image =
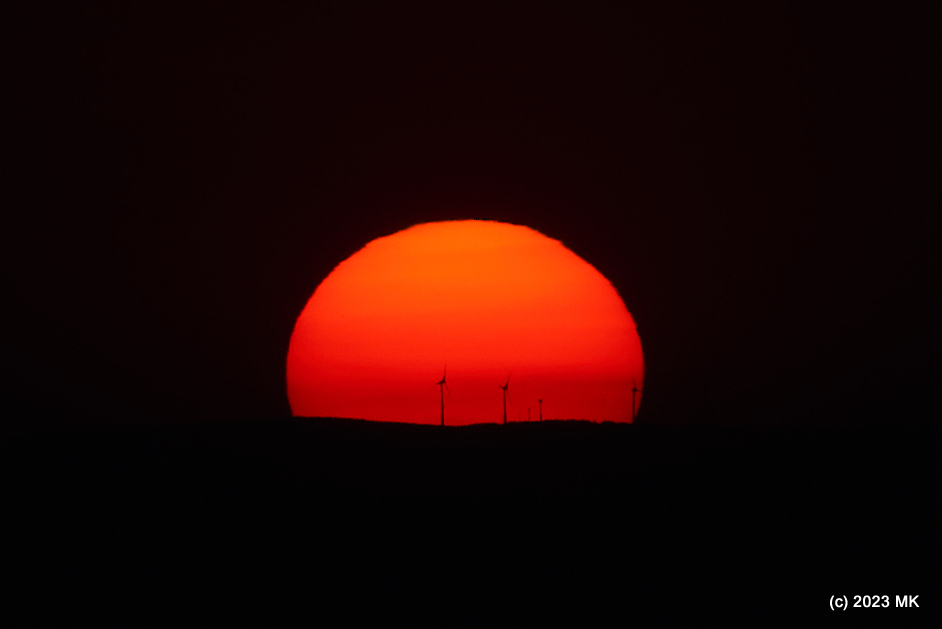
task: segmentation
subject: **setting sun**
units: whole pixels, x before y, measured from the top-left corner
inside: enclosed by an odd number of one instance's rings
[[[448,367],[443,409],[446,425],[503,421],[503,386],[508,383],[507,419],[513,421],[542,417],[629,422],[633,419],[632,389],[636,387],[635,408],[639,407],[644,376],[643,356],[634,321],[610,281],[559,242],[526,227],[490,221],[468,220],[421,224],[371,242],[342,263],[319,285],[296,322],[287,358],[288,397],[294,415],[348,417],[397,422],[440,423],[440,383]]]

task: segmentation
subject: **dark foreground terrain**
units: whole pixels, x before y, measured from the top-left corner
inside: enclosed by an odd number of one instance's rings
[[[5,597],[40,614],[65,606],[65,593],[96,610],[141,612],[142,599],[149,613],[188,618],[192,609],[233,611],[255,606],[274,619],[297,611],[410,619],[414,613],[438,615],[445,624],[458,617],[502,617],[531,625],[537,615],[623,619],[642,609],[722,611],[757,608],[775,616],[785,613],[828,614],[831,595],[909,595],[919,595],[920,610],[849,610],[850,614],[915,615],[937,605],[939,507],[939,432],[928,429],[759,431],[555,422],[447,428],[329,419],[217,423],[131,429],[8,435],[2,438]]]

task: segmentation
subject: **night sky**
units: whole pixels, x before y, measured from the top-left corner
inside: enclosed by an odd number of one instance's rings
[[[613,281],[638,325],[647,363],[646,393],[638,424],[752,425],[918,423],[933,419],[940,371],[940,208],[938,14],[861,2],[851,9],[764,3],[758,6],[574,8],[446,3],[378,8],[319,3],[302,10],[238,9],[228,4],[150,8],[121,4],[32,7],[15,17],[9,30],[4,169],[8,176],[0,237],[4,261],[3,393],[8,420],[28,427],[286,417],[285,364],[293,324],[318,283],[339,263],[371,240],[420,222],[481,217],[529,226],[563,243]]]

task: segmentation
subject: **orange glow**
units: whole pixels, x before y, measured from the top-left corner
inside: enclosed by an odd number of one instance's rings
[[[317,288],[298,319],[290,343],[287,364],[288,397],[294,415],[348,417],[416,423],[440,424],[440,381],[447,363],[447,384],[452,395],[445,394],[445,424],[450,425],[503,421],[502,386],[510,374],[507,421],[537,419],[542,397],[544,418],[632,422],[632,381],[643,390],[644,362],[634,321],[609,280],[559,242],[526,227],[489,221],[468,220],[422,224],[373,241],[339,265]]]

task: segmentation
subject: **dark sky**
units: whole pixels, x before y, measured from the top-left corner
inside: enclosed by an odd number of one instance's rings
[[[864,2],[850,9],[783,3],[692,7],[657,1],[647,8],[438,3],[369,7],[342,2],[291,9],[237,9],[226,3],[145,8],[123,2],[50,8],[32,4],[9,23],[5,172],[11,176],[2,221],[4,311],[3,400],[15,422],[38,426],[287,416],[283,366],[294,321],[318,283],[340,262],[372,239],[427,220],[487,218],[528,225],[565,244],[612,280],[636,320],[647,360],[647,393],[638,422],[766,425],[929,421],[939,404],[940,238],[938,13]]]

